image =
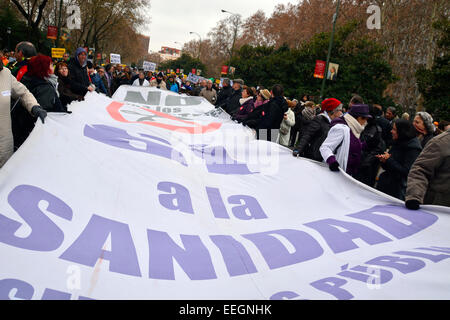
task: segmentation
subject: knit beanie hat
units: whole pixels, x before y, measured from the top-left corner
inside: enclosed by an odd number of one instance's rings
[[[79,62],[78,56],[83,52],[87,54],[86,50],[84,48],[80,47],[76,49],[75,54],[75,59]],[[86,65],[87,61],[85,61],[83,65],[80,67],[86,67]]]
[[[425,112],[417,112],[416,116],[417,115],[419,115],[423,121],[425,127],[428,133],[434,133],[434,132],[436,128],[434,124],[433,123],[433,119],[431,115],[429,113]]]
[[[322,102],[322,111],[324,111],[331,112],[342,104],[341,101],[338,100],[334,98],[330,98],[323,101]]]
[[[76,49],[75,54],[75,58],[77,58],[79,54],[81,54],[83,52],[87,54],[86,50],[84,48],[80,47]]]

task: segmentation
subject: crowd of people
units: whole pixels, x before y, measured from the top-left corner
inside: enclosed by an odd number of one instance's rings
[[[293,155],[327,163],[331,171],[337,172],[341,169],[356,179],[389,195],[404,201],[408,209],[418,209],[421,204],[450,205],[450,122],[443,120],[435,124],[431,115],[426,112],[417,112],[411,122],[407,113],[398,118],[394,107],[385,108],[378,104],[366,104],[360,96],[354,95],[346,106],[337,98],[328,98],[318,104],[306,93],[300,100],[285,98],[283,86],[278,84],[269,89],[262,86],[252,87],[246,85],[242,79],[222,79],[220,87],[214,79],[203,79],[197,83],[191,83],[185,76],[152,72],[120,65],[93,66],[84,48],[78,48],[71,57],[66,53],[61,61],[54,61],[48,56],[37,54],[33,44],[21,41],[16,47],[14,53],[1,53],[0,58],[0,92],[10,92],[9,96],[0,96],[0,168],[13,153],[13,147],[18,148],[31,131],[37,117],[43,122],[47,112],[69,112],[66,106],[73,101],[82,101],[87,92],[96,91],[111,97],[121,85],[152,87],[204,98],[217,108],[221,108],[236,122],[255,130],[259,140],[264,131],[265,138],[292,149]],[[10,112],[11,98],[20,100],[24,108],[15,108],[15,102]]]

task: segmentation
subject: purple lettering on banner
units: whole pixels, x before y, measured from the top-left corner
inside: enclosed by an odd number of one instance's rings
[[[311,286],[318,290],[331,294],[339,300],[351,300],[354,296],[347,290],[340,288],[348,282],[346,280],[334,277],[329,277],[310,283]]]
[[[239,204],[239,206],[232,207],[232,211],[236,218],[243,220],[260,219],[266,219],[267,217],[262,208],[258,202],[254,197],[243,195],[233,195],[228,198],[228,202],[231,204]],[[248,208],[249,214],[245,213]]]
[[[296,293],[291,291],[283,291],[274,294],[268,299],[271,300],[286,300],[293,299],[297,297],[301,297]]]
[[[334,253],[338,253],[358,248],[358,246],[354,243],[353,239],[361,239],[371,245],[392,241],[392,240],[380,233],[360,224],[333,219],[325,219],[303,224],[319,232],[333,251]],[[349,231],[342,232],[336,227],[340,227]]]
[[[215,235],[210,237],[211,239],[220,250],[227,268],[228,272],[230,276],[237,276],[245,274],[257,273],[256,267],[252,261],[250,256],[243,245],[231,236],[223,235]]]
[[[71,300],[71,294],[66,292],[59,291],[47,288],[46,288],[41,299],[42,300]]]
[[[47,202],[46,211],[66,220],[71,221],[73,213],[70,207],[60,199],[40,188],[28,185],[20,185],[13,189],[7,198],[10,205],[31,228],[31,233],[25,238],[15,236],[16,231],[21,227],[22,223],[18,222],[0,214],[0,242],[16,247],[29,250],[40,251],[52,251],[58,248],[62,243],[64,239],[64,234],[62,230],[39,208],[39,203],[43,201]]]
[[[145,134],[139,134],[141,138],[132,136],[122,129],[104,125],[94,125],[90,126],[86,125],[84,129],[84,135],[87,137],[102,143],[112,146],[133,151],[146,153],[173,160],[187,167],[187,163],[182,154],[171,147],[169,142],[161,138]],[[141,149],[136,147],[131,144],[132,141],[144,143],[145,147]],[[155,141],[161,142],[157,144]]]
[[[412,258],[402,258],[395,256],[380,256],[364,263],[370,265],[374,265],[388,267],[393,268],[399,271],[404,274],[412,273],[421,269],[425,267],[425,263],[421,260]]]
[[[432,246],[429,248],[414,248],[417,249],[430,251],[439,252],[450,253],[450,248],[442,247]]]
[[[355,266],[349,270],[358,271],[360,272],[344,271],[337,274],[343,277],[348,278],[366,283],[370,283],[368,281],[375,278],[373,273],[370,273],[370,269],[374,268],[363,266]],[[382,284],[386,283],[392,280],[393,276],[392,272],[379,268],[378,269],[380,272],[379,276],[376,277],[377,283]]]
[[[204,280],[217,278],[209,252],[201,240],[199,236],[191,235],[180,235],[184,248],[177,245],[166,232],[151,230],[147,230],[149,246],[149,277],[155,279],[175,280],[173,260],[174,258],[191,280]]]
[[[446,259],[450,258],[450,255],[448,254],[441,254],[435,255],[418,252],[406,251],[396,251],[398,252],[394,252],[394,254],[404,255],[417,257],[424,258],[436,263]]]
[[[26,300],[31,300],[34,293],[34,288],[28,283],[24,281],[16,279],[4,279],[0,281],[0,300],[11,300],[10,295],[12,290],[15,289],[18,291],[14,294],[14,298]]]
[[[370,221],[398,239],[402,239],[417,233],[425,229],[433,224],[438,220],[438,216],[419,210],[409,210],[402,206],[397,206],[388,205],[384,206],[376,206],[370,209],[348,215],[348,216],[359,219]],[[407,225],[387,216],[378,214],[376,213],[378,212],[400,217],[412,223]]]
[[[241,235],[245,238],[253,242],[259,250],[263,256],[270,269],[275,269],[295,264],[314,259],[322,255],[323,250],[319,243],[311,236],[305,232],[298,230],[286,229],[251,234]],[[280,240],[273,236],[274,234],[281,236],[290,242],[295,249],[295,252],[290,253]]]
[[[109,261],[109,270],[117,273],[140,277],[141,275],[137,256],[130,231],[129,226],[126,224],[105,218],[94,214],[81,234],[69,248],[62,254],[60,258],[69,261],[92,267],[96,264],[98,259],[102,258]],[[102,250],[109,234],[111,238],[111,251]]]
[[[159,182],[157,188],[159,190],[170,194],[159,194],[159,201],[162,206],[170,210],[178,210],[185,213],[194,214],[192,203],[188,189],[181,185],[176,183],[168,182]],[[174,190],[174,193],[171,191]]]
[[[208,172],[212,173],[223,174],[227,174],[246,175],[256,173],[250,171],[245,163],[240,163],[230,157],[224,147],[220,146],[211,147],[202,145],[198,145],[190,147],[196,156],[201,158],[205,160]]]
[[[214,215],[217,218],[226,219],[230,219],[227,210],[220,194],[220,190],[218,188],[206,187],[206,190],[210,205]]]

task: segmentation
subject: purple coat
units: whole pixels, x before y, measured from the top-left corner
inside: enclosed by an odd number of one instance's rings
[[[254,103],[253,99],[249,99],[243,104],[242,104],[239,110],[235,113],[234,118],[236,120],[240,122],[241,122],[247,117],[249,113],[253,111],[254,107]]]
[[[361,154],[364,146],[359,139],[355,136],[350,129],[350,142],[348,158],[347,164],[346,173],[352,176],[356,176],[358,172],[360,166],[361,160]],[[330,127],[332,127],[338,123],[343,124],[348,126],[343,116],[335,119],[331,122]],[[327,163],[329,164],[336,161],[335,155],[328,158]]]

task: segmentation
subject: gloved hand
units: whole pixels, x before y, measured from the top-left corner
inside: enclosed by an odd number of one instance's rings
[[[409,200],[405,202],[405,206],[410,210],[418,210],[420,207],[420,202],[416,200]]]
[[[337,172],[339,171],[339,163],[337,161],[333,161],[335,162],[331,162],[329,165],[329,169],[332,171]]]
[[[295,157],[299,157],[300,155],[299,154],[299,150],[298,149],[294,149],[293,152],[293,156]]]
[[[43,124],[44,122],[44,120],[47,115],[47,113],[44,109],[37,105],[35,106],[33,106],[31,112],[34,117],[39,117],[41,120]]]

